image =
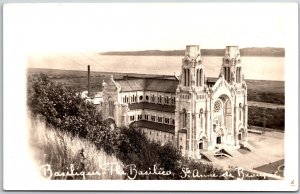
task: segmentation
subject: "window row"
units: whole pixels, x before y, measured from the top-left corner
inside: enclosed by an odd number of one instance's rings
[[[183,99],[189,100],[190,99],[190,95],[188,94],[182,94],[181,93],[180,98]]]
[[[157,116],[145,114],[143,115],[144,114],[141,114],[137,115],[137,120],[145,120],[155,122],[171,125],[175,125],[175,121],[174,119],[160,116]],[[133,115],[129,117],[130,119],[130,121],[135,121],[135,115]]]
[[[175,105],[176,98],[175,97],[163,96],[158,96],[152,95],[150,99],[148,95],[145,96],[145,98],[142,94],[140,97],[139,95],[139,101],[143,101],[147,102],[156,103],[162,104]],[[137,103],[137,97],[138,96],[134,95],[129,98],[128,96],[124,96],[122,100],[123,103]]]

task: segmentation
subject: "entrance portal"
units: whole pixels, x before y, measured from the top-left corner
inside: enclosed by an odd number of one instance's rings
[[[199,144],[199,148],[200,150],[203,149],[203,142],[200,142]]]
[[[238,135],[238,140],[242,140],[242,134],[240,132]]]
[[[221,144],[221,136],[218,136],[216,140],[217,144]]]

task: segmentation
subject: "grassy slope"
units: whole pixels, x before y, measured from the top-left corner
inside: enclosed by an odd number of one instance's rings
[[[81,172],[82,171],[89,172],[98,170],[102,165],[109,163],[117,163],[121,166],[123,166],[122,162],[118,160],[115,156],[110,156],[106,154],[103,150],[99,151],[94,145],[86,140],[76,137],[71,137],[71,135],[65,132],[61,132],[55,129],[46,127],[44,122],[39,119],[27,118],[30,123],[30,134],[32,134],[30,138],[30,144],[32,148],[33,153],[38,165],[50,164],[53,172],[58,171],[62,172],[66,172],[70,165],[70,164],[74,164],[75,171]],[[86,176],[86,179],[122,179],[122,177],[118,175],[114,174],[112,175],[107,173],[99,176]],[[84,151],[84,155],[85,159],[82,159],[80,152],[83,147]],[[82,177],[78,176],[73,179],[82,179]],[[60,179],[65,179],[63,178],[57,178]]]

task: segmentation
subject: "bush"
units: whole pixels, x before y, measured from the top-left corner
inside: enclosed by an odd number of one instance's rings
[[[173,172],[169,175],[160,175],[155,173],[146,176],[142,175],[137,175],[134,179],[173,179],[175,176],[174,172],[176,173],[178,167],[179,161],[181,158],[181,153],[171,144],[166,144],[162,146],[159,144],[154,142],[150,142],[145,135],[138,130],[133,128],[122,128],[121,133],[123,134],[123,138],[119,146],[119,151],[117,155],[120,160],[126,165],[130,165],[134,164],[136,169],[143,172],[147,171],[149,172],[153,172],[155,167],[157,170],[157,172],[163,170]],[[125,172],[129,173],[130,169],[125,167]]]
[[[116,145],[119,134],[116,130],[111,130],[108,124],[102,121],[101,114],[92,103],[87,102],[86,99],[82,98],[80,92],[64,86],[62,84],[51,82],[47,76],[41,73],[39,76],[29,76],[28,81],[27,95],[28,97],[27,101],[29,109],[33,115],[41,115],[45,120],[48,127],[53,127],[61,131],[70,132],[72,135],[86,138],[95,143],[98,148],[103,148],[107,153],[111,154],[115,152]]]
[[[227,179],[221,176],[226,171],[213,167],[213,165],[205,164],[192,160],[186,158],[182,156],[181,152],[177,149],[170,143],[162,145],[149,141],[144,134],[141,133],[138,129],[130,128],[122,128],[121,131],[123,135],[124,133],[123,139],[124,138],[119,147],[118,158],[124,163],[127,174],[130,174],[130,168],[126,168],[126,165],[134,164],[136,170],[143,172],[147,171],[152,173],[155,165],[157,172],[172,172],[168,175],[157,174],[153,174],[146,176],[137,174],[135,179],[151,179],[159,180],[163,179],[180,180],[184,179],[185,180],[202,179],[206,180],[213,179]],[[215,174],[217,177],[202,176],[202,177],[185,176],[185,169],[189,169],[194,170],[198,172],[198,174],[207,175]]]

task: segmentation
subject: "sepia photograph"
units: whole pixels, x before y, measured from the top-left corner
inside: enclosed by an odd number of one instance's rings
[[[297,94],[298,58],[298,8],[296,3],[150,3],[28,4],[5,4],[4,9],[3,31],[4,51],[4,79],[3,184],[4,190],[88,190],[151,191],[298,191],[298,98]]]

